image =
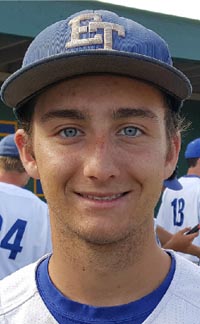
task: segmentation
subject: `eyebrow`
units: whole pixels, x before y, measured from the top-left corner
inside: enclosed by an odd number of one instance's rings
[[[57,110],[53,110],[44,114],[41,118],[41,121],[45,123],[46,122],[53,119],[58,118],[66,118],[74,120],[81,120],[83,121],[87,119],[90,119],[89,115],[86,111],[84,113],[77,109],[59,109]],[[157,115],[152,112],[152,111],[145,108],[120,108],[114,111],[113,111],[112,115],[114,120],[125,118],[136,117],[149,118],[154,119],[158,119]]]
[[[52,119],[59,118],[67,118],[75,120],[85,120],[88,116],[88,114],[87,113],[83,113],[80,111],[76,109],[61,109],[57,110],[53,110],[44,114],[41,118],[41,121],[45,123],[46,122]]]
[[[113,112],[113,115],[114,119],[118,119],[132,117],[141,117],[145,118],[158,119],[157,115],[152,111],[148,109],[144,108],[119,108],[119,109]]]

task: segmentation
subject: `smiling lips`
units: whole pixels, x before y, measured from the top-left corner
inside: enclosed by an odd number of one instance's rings
[[[122,192],[124,193],[113,194],[109,194],[105,195],[101,194],[85,194],[79,193],[80,196],[86,199],[97,201],[113,201],[124,196],[124,195],[128,193],[126,192]]]

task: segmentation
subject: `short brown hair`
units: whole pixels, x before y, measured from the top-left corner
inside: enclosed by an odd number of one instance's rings
[[[7,172],[17,172],[21,173],[25,172],[25,170],[22,163],[20,159],[15,157],[10,157],[0,156],[0,169],[2,169],[6,171]]]

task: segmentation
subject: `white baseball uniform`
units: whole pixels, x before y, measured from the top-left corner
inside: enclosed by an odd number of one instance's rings
[[[158,212],[157,219],[157,224],[163,227],[168,231],[172,233],[175,233],[182,229],[186,227],[193,227],[199,223],[200,225],[200,177],[196,176],[184,176],[178,179],[183,187],[181,190],[177,191],[165,189],[163,193],[161,205]],[[179,253],[183,256],[189,260],[195,263],[199,263],[199,258],[188,254]],[[200,246],[200,235],[193,240],[193,244]]]
[[[175,270],[171,282],[162,298],[158,300],[156,306],[144,320],[137,319],[133,320],[129,317],[132,309],[136,306],[142,315],[148,307],[149,303],[142,305],[144,298],[135,302],[114,307],[95,307],[68,300],[69,307],[64,307],[61,301],[65,298],[62,294],[59,295],[57,304],[56,300],[51,298],[51,291],[45,285],[43,291],[39,292],[36,282],[36,273],[44,259],[37,262],[17,271],[0,282],[0,324],[14,324],[18,323],[23,324],[54,324],[58,323],[67,324],[86,324],[90,323],[105,324],[131,324],[135,323],[154,324],[199,324],[200,314],[199,294],[200,288],[200,273],[198,267],[171,251],[170,252],[175,260]],[[61,308],[63,316],[58,322],[43,301],[43,295],[47,294],[47,303],[56,315]],[[111,316],[104,317],[104,312]],[[152,294],[148,294],[149,298],[153,298]],[[116,320],[117,314],[120,319]]]
[[[1,279],[20,268],[35,261],[45,254],[51,251],[51,240],[49,218],[47,204],[30,191],[14,185],[0,182],[0,279]]]

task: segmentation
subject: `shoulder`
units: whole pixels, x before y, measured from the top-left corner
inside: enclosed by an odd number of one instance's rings
[[[16,308],[20,299],[20,303],[28,298],[32,298],[30,297],[37,291],[35,279],[35,274],[38,263],[38,261],[36,262],[24,267],[10,275],[6,277],[2,280],[0,282],[1,307],[1,311],[6,308],[9,311],[10,308],[12,308],[12,304],[15,304]]]
[[[5,320],[5,323],[20,323],[16,321],[19,320],[22,313],[27,315],[27,319],[26,323],[30,323],[28,319],[28,314],[30,314],[33,307],[35,312],[37,306],[38,311],[42,308],[44,308],[43,312],[47,312],[44,305],[38,292],[35,278],[36,270],[38,265],[44,257],[37,261],[17,271],[0,281],[0,323],[4,323],[3,320]]]
[[[173,255],[176,261],[176,267],[174,275],[169,287],[161,300],[157,306],[151,314],[145,323],[163,324],[174,323],[172,324],[186,323],[199,324],[200,312],[199,296],[200,282],[200,268],[184,258],[178,255],[172,251],[167,251],[172,255]]]
[[[177,191],[169,189],[170,188],[165,188],[162,195],[162,202],[163,204],[166,200],[171,199],[171,197],[177,196],[176,195]]]
[[[24,196],[31,197],[32,195],[35,196],[31,191],[16,185],[8,183],[0,182],[0,193],[2,193],[3,195],[3,193],[11,195],[20,195],[18,196],[22,195]]]
[[[41,206],[45,208],[47,208],[47,204],[43,201],[31,191],[27,189],[14,185],[0,182],[0,196],[1,200],[10,202],[11,200],[14,201],[14,200],[26,202],[27,201],[28,203],[32,202],[36,205]]]
[[[183,191],[185,187],[197,186],[198,189],[200,186],[200,177],[198,176],[189,176],[185,175],[187,176],[183,176],[178,179],[183,186]]]
[[[173,280],[170,289],[171,289],[171,293],[178,298],[183,300],[191,305],[198,308],[200,310],[199,298],[200,286],[200,268],[196,265],[174,252],[170,251],[170,253],[174,255],[176,262],[176,268]]]

